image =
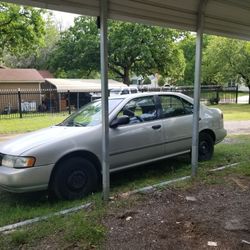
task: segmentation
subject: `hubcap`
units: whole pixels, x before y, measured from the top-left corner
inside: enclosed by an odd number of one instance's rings
[[[207,142],[206,141],[202,141],[200,145],[200,153],[203,155],[205,155],[209,153],[209,146]]]
[[[72,172],[68,178],[68,179],[67,183],[69,188],[72,190],[78,190],[82,189],[85,185],[87,180],[86,176],[83,171],[78,171],[80,170]]]

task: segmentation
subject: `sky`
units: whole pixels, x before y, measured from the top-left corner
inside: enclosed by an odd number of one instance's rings
[[[76,17],[80,15],[63,12],[57,11],[52,11],[54,15],[56,21],[61,24],[62,31],[63,30],[64,30],[68,28],[73,24],[75,16]]]

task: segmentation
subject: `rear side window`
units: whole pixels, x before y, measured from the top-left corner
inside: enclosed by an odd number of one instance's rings
[[[174,117],[179,116],[190,114],[192,114],[193,110],[193,105],[185,100],[176,96],[171,96],[160,96],[162,110],[161,115],[162,118]]]

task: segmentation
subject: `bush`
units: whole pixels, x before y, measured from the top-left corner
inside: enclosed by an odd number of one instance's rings
[[[152,84],[151,83],[151,80],[147,77],[146,77],[143,82],[143,84],[148,85]]]
[[[209,103],[212,105],[218,105],[220,100],[218,97],[213,97],[209,99]]]
[[[162,77],[160,77],[158,81],[158,85],[160,86],[164,86],[165,82],[165,79]]]

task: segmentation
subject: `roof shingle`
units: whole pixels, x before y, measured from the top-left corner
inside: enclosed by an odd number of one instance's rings
[[[0,82],[43,82],[44,80],[44,79],[39,73],[36,69],[0,69]]]

